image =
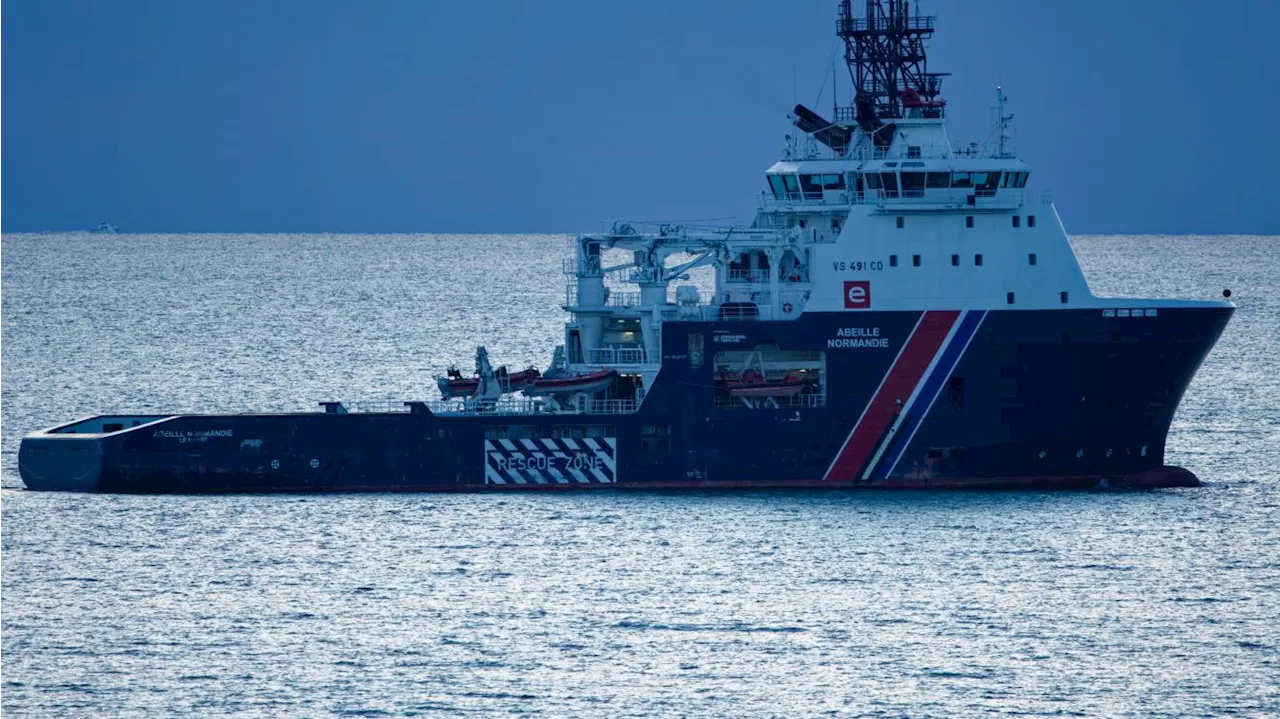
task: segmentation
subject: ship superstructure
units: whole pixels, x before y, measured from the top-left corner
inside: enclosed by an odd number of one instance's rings
[[[165,491],[791,486],[1096,486],[1099,482],[1159,486],[1195,483],[1193,474],[1163,464],[1165,436],[1180,397],[1232,314],[1230,302],[1099,298],[1091,293],[1048,192],[1029,188],[1031,168],[1014,155],[1004,92],[997,89],[996,123],[989,141],[954,147],[947,134],[941,75],[928,69],[925,45],[936,24],[901,0],[842,1],[836,23],[853,87],[850,106],[836,106],[830,119],[797,104],[778,161],[768,168],[757,214],[749,227],[644,226],[619,222],[607,232],[576,237],[564,265],[568,322],[548,368],[512,372],[493,366],[482,346],[471,377],[456,370],[438,380],[442,399],[368,408],[326,401],[323,412],[293,415],[102,416],[46,430],[25,438],[19,463],[29,488]]]

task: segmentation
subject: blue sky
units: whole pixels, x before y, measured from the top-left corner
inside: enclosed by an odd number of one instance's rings
[[[835,0],[738,0],[607,2],[598,0],[488,1],[11,0],[4,5],[2,32],[3,85],[2,226],[7,231],[87,228],[104,219],[134,231],[567,232],[595,229],[613,219],[749,218],[781,140],[795,89],[801,102],[813,105],[835,46]],[[944,86],[955,143],[986,137],[996,83],[1011,97],[1020,155],[1034,167],[1032,186],[1050,189],[1072,233],[1280,233],[1271,198],[1280,134],[1275,131],[1278,3],[1240,0],[1211,4],[1195,0],[922,0],[923,9],[939,15],[939,30],[931,46],[931,70],[953,72]],[[825,88],[818,109],[829,113],[831,89]]]

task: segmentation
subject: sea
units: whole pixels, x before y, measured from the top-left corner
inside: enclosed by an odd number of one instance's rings
[[[434,378],[452,364],[468,369],[481,342],[499,364],[546,366],[562,333],[564,235],[5,234],[0,241],[0,480],[2,564],[0,707],[6,716],[758,716],[1109,716],[1280,716],[1280,238],[1248,236],[1079,236],[1071,240],[1096,294],[1215,299],[1227,288],[1240,308],[1183,399],[1169,437],[1168,462],[1190,468],[1207,483],[1202,488],[1135,492],[596,492],[511,495],[358,494],[242,496],[124,496],[25,492],[16,468],[20,436],[30,431],[103,411],[170,412],[316,409],[320,400],[434,397]]]

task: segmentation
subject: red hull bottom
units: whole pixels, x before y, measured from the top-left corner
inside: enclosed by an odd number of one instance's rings
[[[1040,491],[1140,490],[1170,488],[1200,487],[1203,483],[1189,470],[1173,465],[1121,476],[1096,476],[1092,475],[974,478],[952,477],[900,477],[874,483],[813,480],[788,481],[692,480],[575,484],[463,484],[446,486],[432,485],[339,485],[312,490],[330,492],[475,492],[617,490],[641,491],[650,490],[778,490],[802,489],[853,490],[1007,490]],[[237,489],[228,491],[239,493],[300,493],[297,487],[279,487],[263,486],[249,490]]]

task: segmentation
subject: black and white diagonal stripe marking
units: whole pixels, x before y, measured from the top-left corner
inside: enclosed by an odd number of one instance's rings
[[[499,485],[604,484],[616,482],[616,438],[553,439],[552,438],[513,440],[485,440],[485,483]]]

